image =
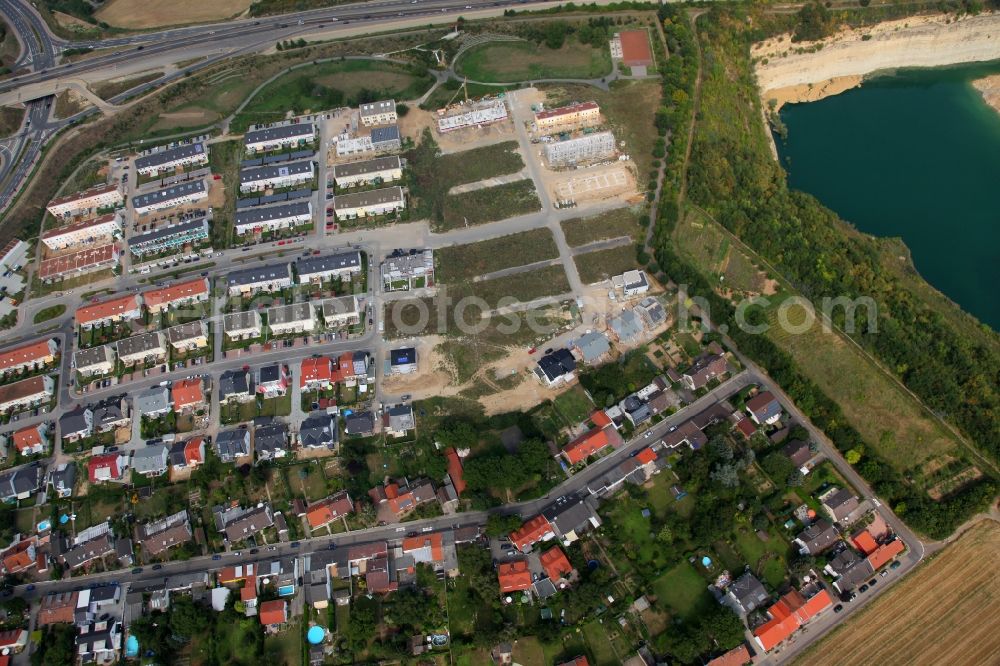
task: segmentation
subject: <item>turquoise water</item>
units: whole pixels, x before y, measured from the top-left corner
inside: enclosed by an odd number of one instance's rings
[[[986,104],[969,82],[988,74],[1000,74],[1000,61],[984,64],[926,70],[909,70],[867,81],[862,87],[816,102],[784,106],[780,115],[788,130],[786,141],[776,137],[779,154],[789,176],[789,186],[811,193],[861,231],[884,237],[901,236],[911,251],[916,268],[927,281],[980,320],[1000,331],[1000,296],[996,295],[1000,276],[1000,115]]]
[[[287,586],[282,586],[277,589],[279,596],[288,596],[293,595],[295,591],[294,586],[290,585],[285,585]]]

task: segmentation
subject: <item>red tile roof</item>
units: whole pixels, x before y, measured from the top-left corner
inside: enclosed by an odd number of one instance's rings
[[[456,492],[460,495],[466,488],[466,484],[463,477],[463,467],[459,455],[454,447],[449,447],[446,451],[448,473]]]
[[[202,388],[202,380],[198,378],[174,381],[171,391],[171,397],[174,404],[174,411],[178,412],[187,407],[204,404],[205,400]]]
[[[256,576],[248,576],[244,581],[244,585],[241,589],[241,600],[244,602],[256,599],[257,597],[256,582]]]
[[[742,418],[737,424],[737,428],[745,437],[749,438],[756,432],[757,428],[751,419],[747,418]]]
[[[353,360],[353,354],[350,352],[344,352],[338,359],[330,379],[334,382],[342,382],[356,376],[354,371]]]
[[[551,525],[544,515],[539,514],[522,524],[521,528],[511,533],[510,538],[516,547],[522,550],[543,539],[544,536],[552,531]]]
[[[587,432],[571,442],[564,447],[563,453],[569,463],[574,465],[582,461],[601,450],[610,444],[607,434],[603,429],[599,430],[595,429]]]
[[[78,325],[82,325],[121,315],[126,312],[140,309],[136,295],[131,294],[98,303],[81,307],[76,310],[75,318]]]
[[[557,666],[589,666],[589,661],[585,655],[581,655],[567,662],[563,662]]]
[[[349,513],[353,510],[353,506],[346,492],[322,500],[307,509],[306,516],[311,528],[316,529],[328,523]]]
[[[43,260],[39,267],[39,278],[43,280],[77,271],[87,270],[93,267],[110,263],[117,260],[118,254],[118,246],[115,242],[96,247],[84,249],[70,254],[62,255]]]
[[[200,437],[196,437],[187,441],[184,448],[185,462],[188,467],[200,464],[204,462],[203,448],[204,440]]]
[[[573,568],[567,557],[560,547],[557,546],[550,549],[541,555],[539,559],[541,565],[547,574],[549,578],[555,581],[571,573]]]
[[[208,295],[208,278],[197,278],[164,287],[143,292],[144,303],[150,308],[168,305],[174,302],[196,297],[202,294]]]
[[[825,589],[806,600],[799,591],[793,590],[780,598],[768,611],[771,617],[769,621],[754,630],[754,634],[758,639],[764,651],[768,651],[788,638],[801,626],[807,622],[824,609],[832,605],[832,600]]]
[[[302,360],[300,368],[301,370],[300,387],[305,387],[311,384],[328,384],[332,383],[332,361],[329,357],[324,356],[316,358],[306,358]]]
[[[870,555],[878,549],[878,544],[869,531],[866,529],[852,536],[852,540],[856,547],[863,552],[866,556]]]
[[[753,631],[764,651],[768,651],[788,638],[797,630],[800,625],[798,619],[794,616],[788,616],[784,617],[775,617]]]
[[[620,36],[623,57],[622,60],[625,65],[651,65],[653,64],[648,35],[645,30],[621,31]]]
[[[259,615],[261,624],[266,626],[283,624],[287,620],[285,600],[272,600],[260,604],[259,611]]]
[[[28,426],[14,432],[13,437],[13,441],[18,451],[22,452],[27,449],[42,445],[44,443],[41,436],[37,425],[33,426]]]
[[[51,339],[44,339],[35,341],[0,353],[0,371],[30,363],[40,362],[51,357],[52,353],[49,347]]]
[[[746,644],[742,644],[718,657],[708,662],[707,666],[743,666],[752,660]]]
[[[501,593],[520,591],[530,589],[532,582],[532,578],[526,561],[517,561],[509,563],[500,564],[498,568],[498,579]]]
[[[402,543],[402,550],[405,553],[424,548],[429,546],[431,550],[431,556],[434,561],[443,561],[444,557],[443,550],[443,538],[441,533],[433,533],[431,534],[405,538]]]
[[[597,427],[602,429],[613,424],[612,419],[608,416],[604,410],[597,410],[591,414],[590,419],[594,424]]]
[[[875,551],[868,556],[868,560],[873,569],[877,571],[905,550],[905,545],[902,540],[897,538],[890,542],[877,548]]]
[[[118,467],[118,463],[119,453],[110,453],[92,456],[88,462],[88,471],[90,482],[98,482],[96,475],[97,470],[107,468],[110,470],[112,479],[119,479],[121,475],[121,471]]]
[[[636,460],[642,464],[647,464],[651,463],[655,461],[657,457],[655,452],[650,447],[646,447],[639,452],[636,456]]]

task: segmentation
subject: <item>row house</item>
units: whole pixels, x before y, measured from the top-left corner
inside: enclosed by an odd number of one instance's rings
[[[50,250],[57,251],[72,248],[92,247],[97,244],[103,244],[112,239],[122,238],[122,224],[121,219],[115,212],[94,218],[79,220],[66,225],[45,231],[41,237],[42,243]]]
[[[130,252],[137,257],[158,253],[189,245],[199,244],[209,238],[209,217],[205,211],[197,211],[197,215],[191,219],[185,219],[179,222],[161,227],[145,233],[129,236],[128,245]]]
[[[249,152],[269,151],[287,146],[293,146],[313,142],[316,138],[316,126],[311,123],[292,123],[284,125],[269,127],[246,132],[244,136],[244,148]]]
[[[306,333],[314,331],[317,325],[317,319],[315,311],[310,303],[296,303],[287,305],[269,308],[267,312],[268,324],[271,334],[275,336]]]
[[[174,185],[146,194],[138,195],[132,198],[131,202],[136,214],[141,215],[182,205],[195,203],[207,199],[208,195],[208,186],[203,178]]]
[[[45,375],[38,375],[9,384],[0,386],[0,413],[22,408],[39,405],[53,399],[55,386],[53,377]]]
[[[85,190],[53,199],[46,206],[47,210],[56,218],[67,217],[79,212],[93,210],[99,210],[119,206],[124,203],[124,195],[116,184],[101,184]]]
[[[174,326],[166,330],[167,340],[176,352],[183,353],[205,348],[208,344],[208,326],[204,320],[198,320]]]
[[[337,219],[352,219],[389,214],[401,210],[405,207],[405,196],[401,187],[395,186],[391,187],[335,196],[332,202]]]
[[[129,294],[81,307],[76,310],[75,316],[76,324],[86,329],[102,326],[106,324],[139,319],[142,315],[142,303],[139,295]]]
[[[298,284],[315,283],[320,283],[328,280],[340,278],[349,278],[360,273],[362,269],[362,257],[360,251],[352,251],[323,256],[314,256],[302,258],[295,262]]]
[[[0,376],[44,368],[54,362],[59,350],[58,340],[51,338],[50,339],[38,340],[0,352]]]
[[[116,347],[118,358],[124,365],[129,366],[139,364],[164,362],[167,356],[166,336],[159,330],[126,338],[117,342]]]
[[[107,375],[112,373],[115,367],[117,357],[114,350],[114,346],[109,344],[85,349],[79,349],[74,352],[73,365],[77,372],[84,378]]]
[[[296,162],[290,162],[282,164],[260,166],[241,170],[239,174],[240,182],[239,188],[241,193],[258,192],[263,190],[284,188],[312,181],[316,174],[314,163],[309,159]]]
[[[151,314],[157,314],[170,308],[188,304],[206,302],[209,297],[209,282],[207,278],[197,278],[180,282],[161,288],[145,291],[142,296],[146,307]]]
[[[267,231],[274,231],[308,224],[312,222],[312,206],[310,201],[292,201],[270,206],[251,207],[237,211],[234,224],[237,235],[258,234]]]
[[[348,188],[360,185],[378,184],[396,181],[402,179],[402,165],[399,157],[394,155],[366,160],[335,165],[333,169],[334,182],[337,188]]]
[[[233,341],[261,338],[263,326],[263,321],[258,311],[254,310],[249,311],[230,313],[223,316],[223,326],[224,334]]]
[[[237,295],[248,296],[263,291],[272,292],[293,286],[290,266],[286,263],[281,263],[245,269],[228,273],[227,284],[228,294],[232,296]]]
[[[135,158],[135,169],[142,176],[152,176],[167,172],[172,173],[179,167],[203,165],[208,163],[208,150],[206,144],[199,142],[194,142],[163,149],[155,149],[144,155]]]

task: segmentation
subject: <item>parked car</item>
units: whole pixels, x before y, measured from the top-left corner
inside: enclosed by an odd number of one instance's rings
[[[833,609],[835,613],[840,613],[843,609],[843,605],[839,604],[837,604]]]
[[[890,569],[898,569],[902,564],[899,560],[895,561],[890,565]]]
[[[215,561],[223,559],[222,558],[222,556],[218,554],[216,554],[212,556],[212,560],[216,560]]]
[[[154,570],[158,570],[162,569],[163,564],[156,564],[152,567],[153,569]]]
[[[878,582],[877,578],[872,578],[872,579],[868,581],[869,588],[870,587],[874,587],[877,583]]]
[[[869,589],[867,584],[864,584],[859,587],[859,592],[862,593],[866,592]]]

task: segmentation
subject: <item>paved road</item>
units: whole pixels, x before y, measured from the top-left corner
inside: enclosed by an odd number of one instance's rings
[[[566,480],[543,498],[501,507],[491,512],[464,512],[459,514],[353,531],[347,533],[301,540],[298,547],[289,542],[261,548],[253,556],[246,550],[166,563],[157,571],[148,566],[139,571],[122,570],[86,575],[58,581],[40,581],[29,591],[26,585],[16,586],[15,594],[31,600],[46,594],[78,589],[94,583],[146,583],[158,581],[169,575],[210,570],[229,564],[263,561],[279,556],[304,554],[328,549],[332,545],[339,548],[355,544],[383,540],[390,541],[400,539],[410,532],[426,532],[485,524],[490,513],[528,517],[535,515],[555,503],[558,498],[588,495],[587,486],[633,453],[645,447],[691,416],[736,393],[757,380],[751,373],[743,372],[651,428],[648,432],[631,440],[619,449]]]

